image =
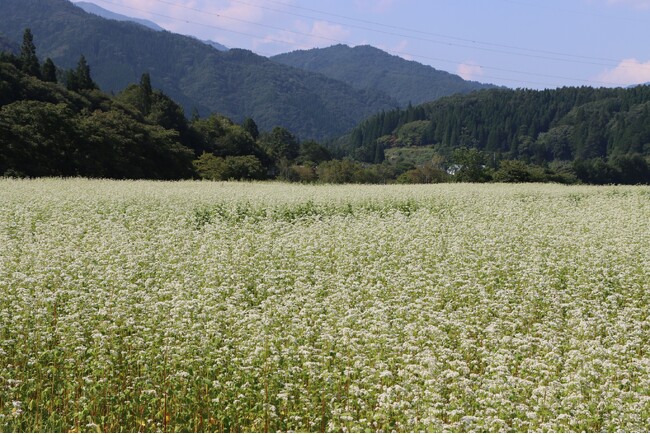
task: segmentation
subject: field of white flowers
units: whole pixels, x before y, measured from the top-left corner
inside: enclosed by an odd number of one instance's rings
[[[268,183],[138,182],[0,179],[0,431],[583,431],[650,431],[650,187],[572,187],[541,185],[307,186]]]

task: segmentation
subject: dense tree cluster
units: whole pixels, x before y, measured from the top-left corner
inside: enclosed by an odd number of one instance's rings
[[[220,114],[186,117],[183,108],[163,92],[153,88],[150,73],[143,73],[138,84],[132,84],[113,96],[101,92],[91,74],[91,68],[83,54],[74,70],[59,70],[51,59],[39,62],[31,31],[25,31],[21,49],[0,54],[0,176],[75,176],[121,178],[179,179],[195,177],[216,180],[243,179],[280,179],[299,182],[351,183],[509,182],[614,183],[650,183],[650,86],[624,89],[565,88],[553,91],[489,90],[377,114],[363,122],[348,135],[326,147],[315,141],[301,141],[289,130],[280,126],[262,132],[253,118],[247,118],[240,124]]]
[[[123,178],[177,179],[192,176],[192,151],[180,143],[178,132],[146,120],[133,107],[123,104],[98,90],[90,75],[90,68],[82,55],[76,70],[60,72],[49,58],[42,65],[36,57],[31,33],[27,29],[20,55],[4,54],[0,60],[0,174],[18,176],[77,176]],[[66,86],[57,83],[57,76],[65,76]]]
[[[91,68],[83,55],[74,70],[59,70],[49,58],[41,64],[38,58],[31,31],[27,28],[20,54],[4,53],[0,55],[0,176],[75,176],[121,178],[177,179],[196,177],[221,180],[236,179],[263,179],[280,176],[289,179],[298,163],[311,166],[331,158],[327,149],[315,142],[300,143],[292,133],[280,126],[261,134],[254,120],[249,118],[240,125],[223,116],[214,114],[202,119],[197,116],[188,121],[182,107],[161,91],[152,87],[150,73],[142,74],[139,84],[132,84],[114,96],[101,92],[91,75]]]
[[[397,103],[385,93],[375,89],[360,90],[338,80],[284,65],[246,50],[236,49],[219,51],[194,38],[165,31],[153,31],[137,24],[105,19],[85,12],[67,0],[0,0],[0,33],[15,41],[19,41],[25,26],[31,27],[42,60],[49,56],[57,65],[73,70],[81,53],[85,54],[87,62],[91,65],[94,80],[100,88],[109,93],[117,93],[138,80],[143,72],[151,71],[154,85],[172,98],[189,113],[196,108],[202,116],[217,112],[239,122],[251,116],[261,129],[267,131],[278,125],[286,127],[298,137],[305,139],[323,140],[341,135],[367,117],[381,110],[396,107]]]
[[[500,161],[518,160],[531,167],[537,166],[549,171],[554,166],[566,169],[567,164],[571,165],[571,171],[579,180],[589,183],[649,183],[648,158],[650,154],[650,86],[638,86],[633,88],[601,89],[586,87],[539,91],[494,89],[476,92],[469,95],[448,97],[428,104],[380,113],[364,121],[339,143],[340,150],[370,164],[383,162],[386,150],[393,147],[432,146],[451,163],[459,163],[454,157],[454,150],[464,147],[484,154],[484,174],[472,180],[488,179],[488,169],[498,170]]]

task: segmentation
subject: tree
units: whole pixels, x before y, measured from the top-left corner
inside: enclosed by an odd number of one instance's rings
[[[530,182],[531,178],[528,165],[524,161],[518,160],[504,160],[499,163],[499,168],[494,175],[494,180],[498,182],[519,183]]]
[[[311,163],[318,164],[324,161],[332,160],[332,156],[328,149],[318,143],[314,141],[307,141],[300,144],[299,155],[298,159],[297,159],[299,163],[305,163],[309,162]]]
[[[33,39],[32,31],[28,28],[24,30],[23,39],[23,43],[21,49],[20,60],[21,70],[27,74],[39,78],[41,77],[41,71],[39,62],[36,53],[36,48]]]
[[[276,163],[276,164],[282,160],[293,161],[299,154],[299,143],[295,136],[285,128],[281,127],[275,127],[271,132],[263,135],[260,139],[262,148]]]
[[[446,172],[432,162],[428,162],[423,165],[418,166],[400,175],[397,180],[399,183],[416,184],[425,184],[446,182],[450,176]]]
[[[0,110],[0,174],[10,170],[28,176],[73,176],[77,174],[75,165],[77,136],[75,121],[66,104],[54,104],[47,102],[23,100],[3,106]]]
[[[252,118],[248,117],[249,118],[246,118],[242,124],[242,126],[246,132],[248,132],[255,141],[259,138],[259,132],[258,127],[254,120]]]
[[[42,80],[48,82],[56,83],[57,81],[56,71],[56,67],[51,58],[48,57],[44,63],[42,69]]]
[[[72,91],[91,90],[98,88],[92,79],[89,66],[84,55],[81,55],[75,71],[69,71],[66,75],[66,80],[67,88]]]
[[[202,179],[217,180],[227,180],[234,179],[238,180],[245,179],[263,179],[265,174],[263,166],[259,159],[251,155],[218,157],[209,153],[204,153],[197,159],[193,161],[194,166],[197,173]]]
[[[483,152],[482,152],[475,148],[468,149],[468,148],[463,147],[455,150],[452,158],[454,162],[460,166],[460,168],[455,176],[456,180],[460,182],[483,182],[488,181],[490,177],[485,168],[485,158]]]
[[[150,75],[149,73],[143,73],[140,81],[141,99],[142,99],[140,108],[143,114],[146,116],[151,112],[152,98],[153,92]]]

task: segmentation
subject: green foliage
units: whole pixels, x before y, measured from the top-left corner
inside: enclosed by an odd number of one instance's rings
[[[43,81],[54,83],[57,83],[57,75],[56,67],[52,59],[48,57],[43,64],[42,69],[42,77]]]
[[[426,163],[415,168],[407,171],[400,175],[397,179],[397,183],[408,184],[424,184],[448,182],[450,178],[446,171],[430,163]]]
[[[66,77],[66,83],[68,90],[76,92],[88,90],[93,90],[98,88],[91,76],[90,68],[84,55],[81,55],[78,62],[76,69],[68,71]]]
[[[316,171],[316,168],[310,165],[292,165],[289,169],[287,180],[292,182],[309,183],[315,183],[318,179],[318,175]]]
[[[196,39],[163,31],[157,32],[132,23],[104,19],[98,16],[86,13],[66,0],[1,0],[0,5],[0,31],[12,40],[18,40],[25,27],[29,25],[38,43],[40,56],[52,58],[56,64],[66,68],[75,68],[80,54],[84,53],[93,70],[93,79],[104,91],[117,93],[132,83],[138,83],[143,71],[152,71],[154,84],[181,105],[188,114],[196,107],[201,114],[220,113],[240,123],[248,116],[255,119],[261,131],[268,131],[278,125],[285,127],[301,138],[319,140],[335,137],[354,127],[360,121],[376,112],[396,106],[396,102],[386,94],[371,89],[359,90],[343,82],[283,65],[248,51],[235,49],[223,53]]]
[[[633,155],[615,156],[608,161],[602,158],[596,158],[585,160],[578,160],[574,162],[574,169],[577,176],[581,181],[591,184],[613,184],[617,183],[626,184],[650,184],[650,165],[648,161],[648,157],[643,157],[638,155]]]
[[[449,97],[416,107],[380,113],[364,121],[337,143],[340,150],[363,161],[373,162],[376,149],[414,144],[432,145],[445,156],[450,157],[458,147],[475,148],[491,156],[483,164],[496,168],[499,160],[519,160],[549,169],[552,162],[574,162],[573,174],[559,175],[563,183],[575,175],[584,183],[646,183],[643,166],[646,157],[650,156],[650,86],[638,86],[630,89],[596,89],[587,87],[537,91],[496,89]],[[624,173],[614,165],[614,157],[634,158],[634,154],[640,156]],[[467,179],[486,179],[476,174],[470,176],[461,172],[461,177]],[[499,176],[510,177],[503,171]]]
[[[194,173],[191,164],[193,152],[180,143],[180,131],[175,124],[163,125],[163,118],[144,120],[135,109],[112,100],[109,96],[92,87],[85,76],[90,71],[85,61],[80,61],[80,66],[73,76],[82,79],[75,83],[81,93],[68,90],[52,82],[43,81],[22,72],[12,64],[0,62],[0,89],[8,89],[0,94],[0,173],[21,176],[76,176],[122,178],[178,179],[191,177]]]
[[[191,125],[195,141],[192,145],[198,155],[206,152],[222,157],[231,156],[254,155],[264,160],[264,154],[260,149],[250,134],[241,126],[236,124],[231,120],[221,115],[213,114],[207,118],[194,121]]]
[[[383,164],[369,165],[347,159],[342,160],[332,160],[324,162],[318,166],[316,171],[319,182],[336,184],[357,183],[380,184],[387,183],[393,180],[395,176],[394,169],[388,165]]]
[[[246,118],[242,124],[242,126],[246,132],[248,132],[254,140],[258,140],[260,133],[258,127],[254,120],[252,118],[248,117],[249,118]]]
[[[36,53],[36,48],[33,39],[32,31],[28,28],[24,30],[23,39],[23,43],[21,48],[20,57],[21,70],[27,74],[39,78],[41,77],[40,65]]]
[[[457,164],[459,168],[455,175],[455,180],[459,182],[485,182],[491,179],[485,165],[486,159],[483,152],[475,148],[470,149],[463,147],[457,149],[453,151],[452,161]]]
[[[297,161],[301,163],[305,163],[318,164],[322,162],[331,160],[332,156],[330,152],[327,148],[320,144],[314,141],[310,141],[302,142],[299,148],[299,153]]]
[[[544,169],[538,166],[530,165],[520,160],[504,160],[499,163],[499,169],[495,171],[492,177],[495,182],[519,183],[532,182],[545,182],[550,181],[544,172]]]
[[[75,121],[69,108],[64,104],[53,104],[48,102],[32,101],[17,101],[6,105],[0,109],[0,174],[7,173],[30,176],[71,176],[76,175],[77,163],[77,150],[74,144],[77,138]]]
[[[86,151],[85,156],[91,173],[79,173],[85,176],[117,178],[132,178],[169,179],[187,178],[192,175],[191,161],[193,153],[178,142],[178,132],[155,125],[151,125],[140,122],[129,113],[120,110],[96,111],[89,116],[83,118],[81,123],[85,136]]]
[[[237,180],[264,179],[265,175],[265,170],[260,160],[256,157],[252,155],[218,157],[209,153],[205,153],[193,162],[196,172],[202,179],[215,180]]]
[[[427,133],[430,127],[430,122],[425,120],[421,120],[417,121],[413,121],[405,124],[397,129],[395,133],[397,140],[397,144],[400,146],[419,146],[426,145]]]
[[[404,167],[406,170],[411,169],[417,166],[426,164],[434,158],[445,158],[437,154],[436,150],[430,147],[395,147],[385,150],[385,162],[386,162],[397,167]]]
[[[261,135],[259,141],[262,148],[276,163],[276,164],[283,160],[292,161],[298,157],[300,148],[297,138],[288,130],[282,127],[274,127],[272,131]]]

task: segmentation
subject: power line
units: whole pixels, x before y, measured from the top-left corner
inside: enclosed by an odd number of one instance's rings
[[[391,32],[384,31],[332,21],[326,22],[399,37],[421,40],[439,44],[519,56],[548,60],[627,69],[632,68],[650,70],[650,66],[642,65],[632,65],[620,64],[618,60],[612,59],[577,55],[545,50],[538,50],[506,45],[483,42],[434,33],[408,29],[403,27],[388,25],[367,20],[353,18],[305,7],[291,5],[275,0],[265,0],[268,2],[338,17],[385,27],[404,30],[416,33],[432,35],[438,35],[445,38],[453,39],[491,46],[508,48],[568,57],[573,58],[560,58],[534,54],[520,53],[491,48],[472,46]],[[154,0],[161,3],[194,11],[203,14],[208,14],[245,23],[274,29],[304,36],[326,40],[338,43],[345,43],[335,39],[317,35],[313,35],[305,33],[226,16],[226,15],[178,4],[168,0]],[[266,10],[319,20],[321,18],[310,16],[302,15],[258,5],[244,0],[230,0],[230,1]],[[617,85],[614,83],[583,79],[570,79],[574,81],[606,85]],[[490,67],[484,66],[489,69],[501,69]],[[536,73],[528,73],[532,75],[540,75]],[[511,72],[522,73],[519,71],[509,71]],[[600,61],[587,61],[587,59]]]
[[[461,43],[445,41],[380,30],[332,21],[327,22],[382,34],[412,39],[444,45],[490,52],[520,56],[539,59],[611,67],[618,65],[604,62],[618,62],[618,60],[574,55],[549,51],[537,50],[504,45],[480,42],[466,39],[419,31],[415,31],[396,26],[384,25],[378,23],[370,22],[374,24],[392,28],[405,30],[417,33],[441,36],[445,38],[459,40],[483,45],[508,48],[568,57],[564,58],[552,57],[548,55],[521,53],[494,48],[483,47]],[[210,15],[248,24],[264,27],[308,37],[321,39],[339,43],[343,42],[332,38],[295,31],[232,17],[226,15],[176,3],[166,0],[154,0],[156,2],[196,12],[205,15]],[[262,6],[241,0],[230,0],[234,2],[276,12],[297,15],[292,13]],[[319,19],[314,17],[299,15],[304,18]],[[577,60],[581,58],[585,59],[600,60],[598,61]],[[346,18],[352,20],[365,22],[369,21]],[[304,8],[309,10],[319,12],[314,9]]]
[[[97,0],[111,5],[124,7],[129,9],[154,15],[173,20],[201,26],[277,43],[296,46],[303,48],[309,48],[304,44],[276,39],[265,36],[261,36],[217,26],[179,18],[150,11],[130,6],[125,6],[110,0]],[[322,39],[341,44],[345,43],[344,41],[291,30],[283,28],[230,17],[224,15],[219,13],[211,12],[200,9],[177,4],[167,0],[155,0],[161,3],[194,11],[205,15],[206,14],[254,25],[291,33],[312,38]],[[544,74],[513,70],[485,65],[473,65],[481,68],[503,72],[549,78],[553,78],[600,85],[617,86],[616,83]],[[454,60],[444,59],[393,50],[385,50],[393,54],[405,57],[419,58],[438,62],[454,64],[458,66],[464,63]],[[525,83],[547,86],[558,86],[554,84],[520,80],[511,78],[497,77],[482,75],[480,79],[495,79],[508,82]]]
[[[266,0],[266,2],[281,5],[295,9],[304,10],[321,14],[372,25],[420,34],[438,37],[470,43],[496,47],[512,49],[544,54],[577,58],[588,60],[593,60],[611,62],[618,62],[617,59],[604,58],[564,53],[555,51],[534,49],[510,45],[485,42],[438,33],[414,29],[366,20],[304,7],[290,4],[275,0]],[[243,0],[230,0],[230,1],[276,12],[288,14],[305,18],[316,19],[322,19],[317,17],[302,15],[257,5]],[[327,21],[331,23],[356,27],[351,25],[332,21]],[[361,28],[363,29],[383,33],[383,32],[373,29]],[[407,36],[398,34],[396,36]]]

